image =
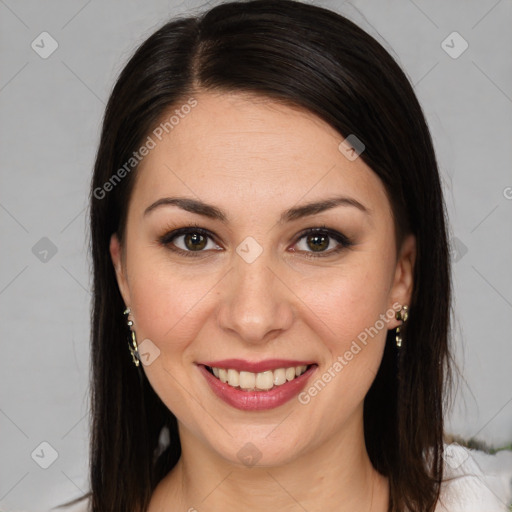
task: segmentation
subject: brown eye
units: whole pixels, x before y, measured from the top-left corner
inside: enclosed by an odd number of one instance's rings
[[[313,234],[315,235],[310,235],[306,238],[306,242],[311,249],[315,252],[319,252],[323,251],[329,247],[329,236],[323,235]]]
[[[184,243],[187,248],[192,251],[202,250],[207,244],[207,238],[201,234],[197,233],[190,234],[184,235]]]
[[[350,248],[353,244],[351,240],[341,233],[332,229],[324,228],[311,228],[301,233],[297,242],[295,252],[301,252],[304,256],[312,258],[317,257],[330,256],[340,252],[344,249]]]
[[[198,227],[190,226],[169,232],[159,238],[160,244],[166,247],[170,250],[185,256],[195,256],[208,255],[211,249],[216,250],[223,250],[214,241],[213,235],[208,231]]]

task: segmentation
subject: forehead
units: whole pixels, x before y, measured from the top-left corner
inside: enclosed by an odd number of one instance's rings
[[[285,105],[264,97],[239,93],[216,93],[204,92],[193,97],[197,103],[193,108],[182,109],[177,105],[163,116],[161,127],[150,134],[155,145],[139,165],[133,199],[141,207],[162,195],[178,193],[213,203],[229,201],[245,209],[254,204],[279,206],[285,202],[288,206],[302,200],[312,200],[337,192],[352,196],[372,208],[390,209],[383,185],[375,173],[359,158],[353,161],[347,159],[339,149],[339,144],[344,138],[335,129],[313,114],[300,108]]]

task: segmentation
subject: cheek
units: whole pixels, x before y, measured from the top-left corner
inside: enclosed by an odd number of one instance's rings
[[[314,313],[309,314],[309,324],[320,340],[326,353],[322,366],[299,397],[299,401],[308,411],[312,429],[316,428],[328,434],[334,432],[362,403],[378,371],[382,358],[389,326],[393,319],[396,311],[388,307],[389,275],[385,266],[359,268],[351,268],[350,274],[328,279],[316,281],[316,288],[312,291],[313,286],[304,287],[304,291],[310,289],[304,301]]]
[[[207,320],[210,305],[216,296],[215,291],[221,276],[192,265],[186,268],[176,268],[160,256],[156,258],[146,254],[141,254],[134,260],[134,264],[130,274],[130,293],[138,337],[148,338],[158,346],[164,356],[169,355],[172,361],[177,361],[177,355],[185,352],[188,345],[192,343]]]
[[[138,260],[145,261],[143,265],[133,268],[130,281],[130,291],[133,307],[136,331],[138,340],[150,339],[159,350],[158,356],[151,365],[145,365],[143,369],[153,389],[165,404],[181,421],[192,429],[194,425],[189,386],[190,372],[189,368],[193,358],[194,342],[210,316],[209,303],[213,299],[215,287],[209,294],[205,293],[214,286],[215,282],[209,274],[198,274],[192,270],[188,271],[179,271],[165,263],[154,261],[150,264],[148,258]]]
[[[371,329],[376,339],[384,339],[387,331],[387,322],[393,317],[394,312],[387,312],[390,292],[392,264],[384,259],[377,261],[370,258],[362,259],[359,264],[337,269],[330,269],[322,275],[318,273],[313,278],[303,281],[300,294],[306,306],[314,313],[311,317],[311,321],[317,325],[319,335],[329,349],[333,357],[345,352],[352,341],[358,338],[364,338],[364,333]],[[381,337],[377,336],[372,328],[376,323]],[[388,316],[384,324],[380,320],[382,315],[387,313]]]

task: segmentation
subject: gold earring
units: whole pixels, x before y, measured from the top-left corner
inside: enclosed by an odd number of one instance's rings
[[[408,317],[408,308],[407,306],[403,306],[401,310],[396,313],[396,319],[403,321],[402,325],[407,321]],[[396,346],[401,349],[402,343],[402,338],[400,333],[401,325],[396,328]]]
[[[128,343],[128,347],[132,356],[134,364],[138,367],[140,363],[140,357],[137,344],[135,332],[132,328],[133,324],[133,321],[129,315],[131,314],[131,309],[128,307],[124,312],[125,315],[128,315],[128,319],[127,324],[131,332],[132,343],[131,346],[129,341]]]

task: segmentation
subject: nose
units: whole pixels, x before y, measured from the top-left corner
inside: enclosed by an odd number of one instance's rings
[[[286,285],[284,279],[274,270],[270,266],[264,252],[253,263],[248,263],[238,256],[234,256],[234,267],[228,274],[221,293],[222,300],[218,313],[218,321],[222,329],[236,335],[244,342],[254,344],[266,343],[288,329],[292,324],[294,315],[293,300],[293,293]]]

